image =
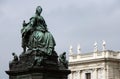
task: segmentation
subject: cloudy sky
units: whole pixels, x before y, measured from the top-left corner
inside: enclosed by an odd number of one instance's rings
[[[102,40],[106,40],[106,48],[108,49],[117,51],[120,50],[120,35],[119,37],[120,31],[120,0],[0,0],[0,50],[0,79],[8,79],[8,77],[5,73],[4,71],[9,69],[8,68],[8,64],[11,59],[12,61],[12,57],[11,53],[15,51],[18,56],[22,51],[21,44],[21,35],[20,31],[22,27],[22,23],[25,19],[27,23],[28,22],[30,17],[34,15],[35,11],[35,8],[39,5],[41,5],[43,9],[42,15],[44,18],[47,24],[49,30],[53,35],[57,43],[56,50],[59,54],[65,51],[68,52],[70,44],[71,45],[73,46],[73,51],[76,52],[77,45],[80,44],[83,53],[90,52],[94,51],[93,50],[93,45],[95,41],[97,41],[99,50],[102,50]]]

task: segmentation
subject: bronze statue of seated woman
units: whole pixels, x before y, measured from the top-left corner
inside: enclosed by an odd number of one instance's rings
[[[21,31],[22,35],[22,45],[24,54],[26,52],[26,48],[28,48],[28,50],[38,50],[42,52],[47,53],[49,55],[51,55],[54,50],[54,48],[56,44],[54,39],[51,33],[48,31],[47,26],[44,19],[41,15],[42,9],[39,5],[36,9],[36,12],[34,16],[29,19],[31,20],[27,23],[26,24],[24,20],[23,25],[23,27]]]

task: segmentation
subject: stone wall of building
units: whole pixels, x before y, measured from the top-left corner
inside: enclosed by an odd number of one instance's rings
[[[69,75],[69,79],[120,79],[120,52],[108,50],[104,51],[99,51],[90,53],[70,54],[69,57],[69,69],[73,72]],[[91,77],[89,78],[86,77]]]
[[[108,74],[108,79],[120,79],[120,64],[119,66],[120,63],[116,60],[117,61],[112,61],[107,63],[108,65],[108,70],[107,68],[108,72],[107,70]]]

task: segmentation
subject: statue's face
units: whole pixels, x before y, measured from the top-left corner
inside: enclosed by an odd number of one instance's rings
[[[42,9],[39,5],[36,9],[37,13],[41,14],[42,10]]]

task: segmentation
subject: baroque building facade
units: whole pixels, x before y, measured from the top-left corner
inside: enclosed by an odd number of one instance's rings
[[[69,75],[69,79],[120,79],[120,51],[116,51],[108,50],[105,49],[105,44],[103,44],[103,49],[102,51],[98,51],[97,48],[97,43],[96,43],[94,48],[94,52],[90,53],[81,53],[80,45],[79,47],[78,45],[78,52],[77,54],[73,54],[72,49],[72,45],[70,48],[69,63],[69,69],[71,70],[71,74]]]

